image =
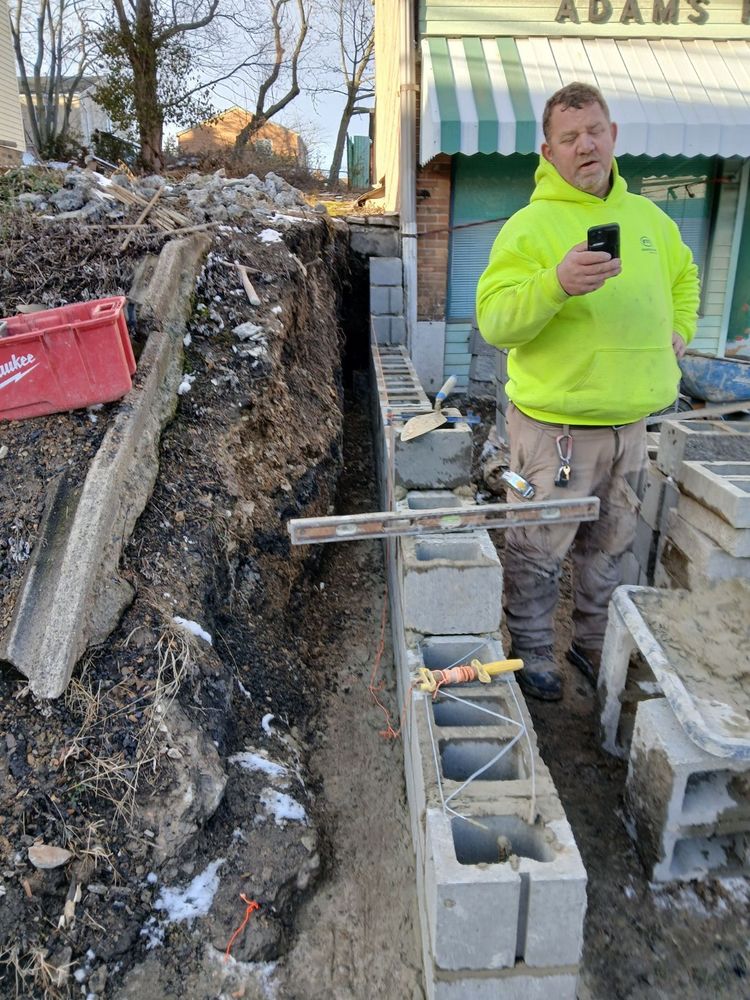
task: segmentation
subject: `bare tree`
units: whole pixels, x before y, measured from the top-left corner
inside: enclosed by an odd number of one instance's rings
[[[345,95],[345,100],[328,178],[330,186],[338,182],[348,130],[353,116],[370,112],[370,108],[359,103],[374,98],[374,83],[372,71],[372,58],[374,47],[374,24],[372,0],[334,0],[333,9],[336,27],[334,36],[339,56],[338,66],[328,68],[338,75],[340,83],[333,91]]]
[[[291,103],[301,92],[298,79],[300,60],[309,29],[310,0],[296,0],[296,19],[289,15],[290,0],[270,0],[273,59],[263,67],[253,117],[237,135],[235,146],[238,154],[252,138],[268,121]],[[285,88],[282,93],[278,93],[278,84],[281,79]],[[287,54],[290,43],[291,51]]]
[[[16,59],[21,93],[25,100],[30,141],[37,154],[44,158],[59,158],[68,154],[71,138],[71,114],[74,98],[86,73],[91,67],[92,56],[86,7],[78,0],[15,0],[10,6],[10,28]]]

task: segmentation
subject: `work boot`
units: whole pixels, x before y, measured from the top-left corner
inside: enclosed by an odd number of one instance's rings
[[[601,660],[601,649],[586,649],[574,643],[573,643],[567,653],[567,660],[578,668],[595,688],[597,683]]]
[[[556,665],[552,646],[545,646],[527,650],[516,648],[511,649],[509,657],[522,659],[525,666],[514,674],[524,694],[538,699],[550,701],[562,699],[562,676]]]

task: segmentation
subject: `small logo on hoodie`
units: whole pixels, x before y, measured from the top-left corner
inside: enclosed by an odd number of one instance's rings
[[[642,236],[640,239],[641,249],[645,252],[654,254],[658,252],[657,251],[650,238],[646,236]]]

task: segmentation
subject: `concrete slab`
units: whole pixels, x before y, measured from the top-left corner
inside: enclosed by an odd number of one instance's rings
[[[494,632],[499,628],[502,614],[502,568],[488,531],[479,529],[470,532],[401,538],[400,547],[403,569],[402,592],[403,617],[406,628],[427,635],[445,635]]]
[[[683,490],[718,514],[736,528],[750,528],[750,462],[695,462],[689,461],[683,463],[676,478]]]

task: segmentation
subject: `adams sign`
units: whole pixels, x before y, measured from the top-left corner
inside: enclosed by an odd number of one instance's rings
[[[646,0],[640,4],[638,0],[626,0],[614,3],[610,0],[589,0],[588,4],[579,3],[575,0],[561,0],[555,19],[559,23],[581,24],[581,12],[588,23],[602,25],[617,19],[623,25],[651,23],[655,25],[677,25],[686,22],[699,26],[705,24],[709,19],[710,14],[709,9],[710,0]],[[738,7],[738,23],[750,26],[750,0],[742,0]]]

